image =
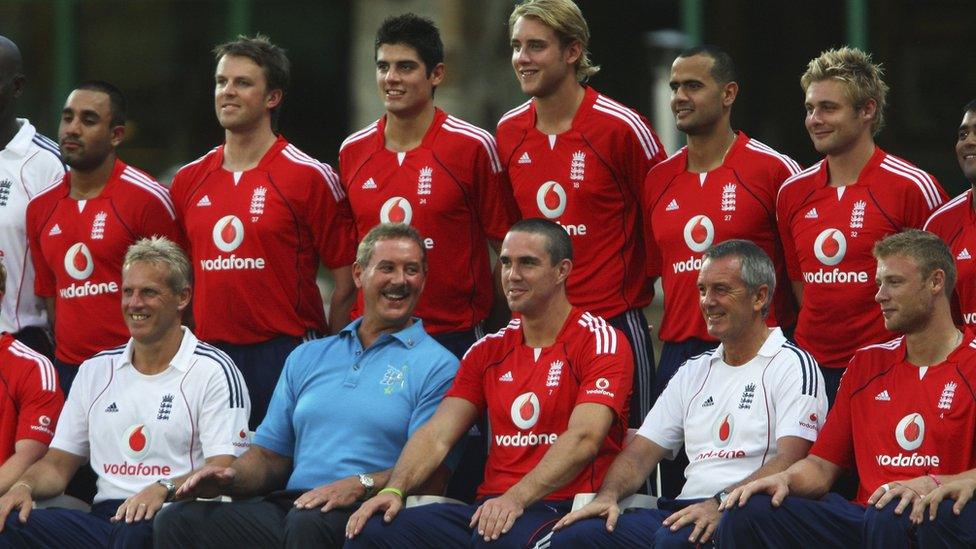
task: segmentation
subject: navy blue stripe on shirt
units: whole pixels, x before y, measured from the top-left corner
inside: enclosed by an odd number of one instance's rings
[[[806,351],[788,342],[782,346],[793,352],[797,357],[800,363],[803,377],[802,394],[816,397],[819,390],[819,384],[816,373],[816,363],[814,358]]]
[[[244,408],[244,401],[242,391],[242,383],[239,372],[228,355],[213,346],[200,342],[194,352],[194,354],[210,358],[220,365],[227,381],[229,393],[229,404],[231,408]]]

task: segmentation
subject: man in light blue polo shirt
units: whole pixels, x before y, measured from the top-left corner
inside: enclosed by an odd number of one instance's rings
[[[412,433],[429,419],[452,382],[458,367],[458,359],[425,333],[421,320],[410,317],[424,286],[427,268],[426,253],[420,234],[403,224],[380,224],[370,231],[359,245],[353,276],[364,297],[364,315],[334,336],[302,344],[289,355],[265,417],[257,431],[250,449],[228,467],[204,467],[185,482],[177,495],[178,499],[227,495],[240,499],[264,495],[264,499],[231,503],[189,502],[175,504],[158,517],[154,528],[157,547],[197,546],[238,548],[243,546],[342,547],[346,521],[359,502],[384,487],[399,453]],[[446,469],[429,486],[434,494],[446,485]]]

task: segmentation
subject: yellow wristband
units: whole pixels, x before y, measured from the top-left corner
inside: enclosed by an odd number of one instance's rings
[[[392,493],[398,496],[402,500],[406,499],[404,493],[399,489],[392,487],[387,487],[380,490],[377,495],[385,493]]]

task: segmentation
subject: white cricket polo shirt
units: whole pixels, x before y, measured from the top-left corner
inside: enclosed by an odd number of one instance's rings
[[[726,487],[745,478],[777,454],[777,438],[794,435],[814,442],[825,419],[828,410],[823,378],[814,358],[785,338],[779,328],[774,328],[752,361],[740,366],[731,366],[723,361],[724,345],[691,359],[680,367],[639,429],[638,434],[675,453],[684,445],[690,462],[685,471],[687,481],[679,498],[703,498],[712,496]]]
[[[88,458],[98,478],[95,502],[127,498],[159,479],[179,476],[203,465],[205,458],[220,455],[240,455],[248,446],[249,396],[242,375],[226,354],[196,338],[186,327],[180,348],[166,371],[152,376],[140,374],[131,363],[132,343],[102,352],[82,363],[60,417],[51,447]]]
[[[4,149],[0,149],[0,258],[7,271],[6,291],[0,311],[0,331],[14,333],[31,326],[47,326],[47,321],[43,300],[34,295],[34,272],[29,253],[25,226],[26,204],[42,190],[61,179],[64,173],[57,144],[37,132],[27,119],[16,119],[21,128]]]

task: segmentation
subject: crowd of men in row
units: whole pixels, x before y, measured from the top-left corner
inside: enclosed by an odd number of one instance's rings
[[[828,50],[810,62],[802,78],[810,140],[825,159],[804,170],[787,156],[731,127],[730,114],[739,90],[733,60],[717,46],[682,51],[671,66],[672,111],[688,145],[669,157],[644,117],[585,84],[599,70],[588,57],[588,24],[572,0],[530,0],[515,7],[509,21],[513,69],[529,100],[502,116],[494,135],[436,108],[433,92],[445,77],[443,45],[433,22],[411,14],[386,19],[375,41],[376,83],[386,114],[341,143],[338,172],[304,153],[274,130],[291,72],[285,52],[263,37],[243,37],[215,48],[215,109],[226,142],[179,170],[168,189],[115,154],[125,137],[126,103],[122,92],[104,80],[80,83],[66,99],[55,144],[14,113],[26,83],[17,45],[0,36],[0,290],[0,372],[5,389],[0,406],[0,546],[348,546],[353,547],[576,546],[786,546],[813,541],[844,546],[976,545],[976,391],[976,333],[976,284],[968,242],[976,242],[976,203],[971,189],[951,201],[933,176],[876,146],[888,89],[870,56],[852,47]],[[91,511],[31,507],[82,480],[88,462],[98,479]],[[963,173],[976,186],[976,100],[965,107],[955,150]],[[663,286],[662,352],[656,367],[645,313],[658,277]],[[617,501],[645,489],[659,464],[663,491],[655,509],[624,510]],[[407,495],[445,493],[465,502],[405,506]],[[335,286],[325,309],[315,278],[321,263],[330,269]],[[847,472],[859,478],[852,502],[829,491]],[[593,501],[570,513],[575,494],[596,492]]]

